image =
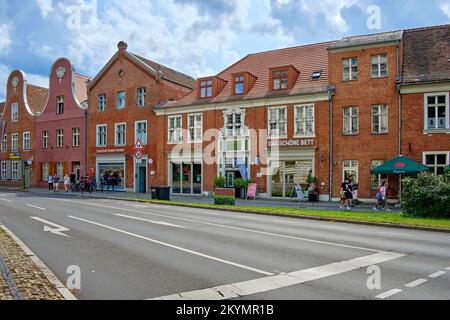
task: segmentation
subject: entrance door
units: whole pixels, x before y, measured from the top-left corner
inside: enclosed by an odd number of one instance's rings
[[[27,164],[24,168],[24,180],[25,188],[30,188],[31,185],[30,180],[31,182],[30,172],[30,168]]]
[[[79,180],[81,177],[81,167],[80,162],[73,162],[72,165],[72,172],[76,175],[76,179]]]
[[[146,167],[144,166],[139,166],[138,169],[138,177],[139,181],[138,192],[141,193],[145,193],[147,192],[146,187],[147,186]]]
[[[226,176],[227,182],[227,187],[230,188],[234,188],[235,174],[235,172],[227,172]]]

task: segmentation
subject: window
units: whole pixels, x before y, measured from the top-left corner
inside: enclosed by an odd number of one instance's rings
[[[201,81],[200,86],[200,96],[201,98],[205,98],[212,97],[213,87],[212,87],[213,85],[212,80],[204,80],[206,81]]]
[[[234,94],[236,95],[240,95],[244,94],[244,76],[241,75],[239,76],[234,77]]]
[[[80,129],[78,128],[74,128],[72,129],[73,143],[73,147],[79,147],[80,145]]]
[[[343,81],[351,81],[358,80],[358,60],[355,58],[351,58],[347,59],[343,59]]]
[[[274,108],[269,108],[269,117],[268,121],[269,129],[269,136],[275,138],[279,138],[286,137],[287,135],[287,108],[285,107],[278,107]]]
[[[359,111],[358,107],[344,107],[343,110],[343,131],[344,135],[351,135],[358,134],[359,132],[359,120],[358,115]]]
[[[105,112],[106,110],[106,94],[100,94],[98,97],[98,111],[101,112]]]
[[[11,164],[11,179],[14,180],[19,180],[19,161],[12,161]]]
[[[169,126],[168,130],[169,130],[168,134],[168,138],[170,143],[177,143],[182,141],[182,117],[181,115],[179,116],[175,116],[169,117],[168,122],[169,120]]]
[[[2,152],[6,152],[7,150],[7,134],[4,134],[3,138],[2,139],[1,146],[1,150]]]
[[[62,115],[64,112],[64,96],[58,96],[57,99],[57,113],[58,115]]]
[[[188,124],[189,142],[201,142],[203,138],[203,125],[202,114],[192,114],[188,115]]]
[[[425,165],[426,165],[430,168],[430,172],[433,173],[441,175],[444,174],[445,168],[450,164],[449,160],[449,156],[448,152],[444,152],[446,153],[438,153],[430,154],[426,153],[424,156],[425,160]]]
[[[18,133],[13,133],[11,136],[11,150],[14,151],[18,151]]]
[[[138,88],[137,91],[137,105],[138,107],[142,107],[146,105],[146,89],[145,87],[143,88]]]
[[[1,163],[1,167],[0,168],[1,168],[0,177],[1,180],[7,180],[8,163],[6,161],[2,161]]]
[[[135,140],[139,139],[143,145],[146,145],[147,143],[147,121],[140,121],[135,123]]]
[[[388,71],[387,54],[381,54],[383,55],[379,55],[373,56],[371,57],[372,71],[372,78],[376,78],[387,77],[388,75]]]
[[[61,162],[57,162],[56,165],[56,172],[57,176],[61,179],[65,176],[64,169],[64,164]]]
[[[425,129],[428,130],[441,130],[450,129],[449,104],[449,94],[425,94],[425,101],[426,105],[425,110],[425,120],[426,118]]]
[[[62,129],[58,129],[57,132],[57,148],[63,148],[64,142],[64,134]]]
[[[314,112],[314,105],[303,105],[301,106],[295,106],[295,136],[310,137],[315,135]]]
[[[234,113],[232,114],[228,114],[226,118],[226,126],[227,136],[230,137],[237,137],[242,135],[242,125],[243,127],[242,120],[242,114],[238,113]]]
[[[352,178],[353,176],[353,180],[352,180],[354,184],[357,184],[359,180],[358,179],[358,161],[354,160],[345,160],[343,163],[343,181],[344,181],[351,176]]]
[[[386,105],[375,105],[373,106],[372,107],[372,133],[375,134],[380,134],[387,133],[388,131],[388,106]]]
[[[13,103],[11,106],[11,121],[13,121],[14,122],[19,120],[19,114],[18,105],[17,103]]]
[[[380,185],[382,181],[387,179],[389,177],[386,175],[382,175],[372,174],[371,177],[371,190],[376,191]],[[385,162],[386,161],[378,160],[373,160],[371,164],[371,170],[372,170],[384,164]]]
[[[45,150],[46,149],[48,148],[49,136],[49,132],[47,131],[43,131],[42,134],[42,146]]]
[[[118,146],[122,146],[126,145],[126,124],[124,123],[120,123],[115,125],[115,145]]]
[[[44,163],[43,165],[42,163],[42,174],[41,181],[47,181],[49,174],[49,168],[48,163]]]
[[[284,71],[277,71],[273,72],[273,90],[283,90],[288,89],[288,74],[289,74],[287,70],[282,70]]]
[[[117,93],[117,109],[124,109],[125,107],[125,100],[126,98],[125,91],[122,91]]]
[[[30,150],[30,132],[24,132],[23,135],[23,150]]]
[[[105,147],[107,144],[107,125],[97,125],[96,136],[96,146],[99,147]]]

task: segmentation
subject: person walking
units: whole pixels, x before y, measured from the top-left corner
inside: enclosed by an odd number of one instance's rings
[[[69,191],[69,187],[71,187],[71,180],[69,174],[66,174],[64,178],[64,187],[67,194]]]
[[[382,206],[383,208],[383,196],[381,192],[381,188],[385,186],[385,181],[383,180],[377,190],[376,198],[377,202],[377,203],[373,208],[374,211],[378,211]]]
[[[53,178],[53,182],[54,192],[59,192],[59,185],[60,179],[58,175],[56,173]]]
[[[76,183],[76,179],[77,177],[75,173],[73,171],[70,175],[70,179],[71,189],[72,192],[76,191],[74,190]]]
[[[50,175],[48,177],[48,186],[49,192],[52,192],[53,190],[53,177],[54,176]]]
[[[391,212],[391,210],[388,205],[388,184],[386,181],[384,185],[380,190],[382,195],[383,205],[383,207],[384,211],[389,212]]]
[[[341,190],[341,209],[351,210],[351,208],[349,205],[349,200],[351,196],[352,199],[352,193],[350,187],[350,182],[348,178],[343,182]]]

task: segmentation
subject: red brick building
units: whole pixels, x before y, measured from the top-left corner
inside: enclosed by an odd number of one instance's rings
[[[16,70],[11,73],[8,79],[7,86],[7,96],[4,109],[1,120],[6,122],[6,134],[1,138],[0,157],[0,182],[2,185],[15,186],[27,186],[35,185],[37,180],[37,168],[35,160],[35,153],[37,142],[35,131],[36,118],[41,111],[46,101],[48,93],[48,89],[28,84],[25,74],[21,70]]]
[[[86,134],[87,122],[87,82],[90,78],[77,74],[69,60],[65,58],[60,58],[52,65],[50,76],[50,82],[48,99],[43,110],[36,119],[35,135],[38,139],[35,149],[35,160],[38,170],[38,183],[41,187],[46,185],[48,176],[57,174],[62,181],[66,174],[75,173],[78,178],[88,174],[87,165],[87,138]]]
[[[195,88],[196,83],[193,78],[127,51],[127,43],[120,42],[116,53],[93,80],[88,84],[88,100],[89,108],[88,123],[89,169],[94,171],[98,180],[107,173],[116,177],[116,189],[120,190],[148,192],[148,186],[154,184],[157,167],[157,144],[161,144],[162,135],[158,131],[156,116],[153,111],[154,106],[169,99],[178,99]],[[134,144],[139,138],[144,146],[142,160],[136,160],[133,155]]]
[[[328,192],[329,126],[328,54],[327,49],[332,43],[316,44],[253,54],[244,58],[217,75],[198,80],[197,89],[175,102],[170,102],[157,109],[159,138],[157,182],[171,185],[173,194],[210,194],[214,192],[214,177],[225,176],[227,187],[233,187],[235,179],[245,177],[257,183],[260,196],[289,198],[296,183],[306,187],[308,175],[320,177],[318,186],[323,199],[327,199]]]

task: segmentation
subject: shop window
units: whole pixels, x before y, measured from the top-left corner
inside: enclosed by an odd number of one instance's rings
[[[1,164],[1,169],[0,176],[1,180],[7,180],[8,164],[6,161],[2,161]]]
[[[107,177],[112,176],[112,182],[114,186],[115,190],[125,190],[125,164],[122,162],[112,162],[110,163],[98,163],[97,168],[98,166],[98,179]]]
[[[272,164],[272,183],[271,187],[272,191],[272,197],[284,197],[288,198],[292,196],[295,187],[299,185],[305,192],[308,186],[307,180],[309,175],[313,175],[313,160],[300,160],[298,161],[286,161],[276,162]]]
[[[20,162],[18,161],[12,161],[11,164],[11,179],[14,180],[19,180],[20,172]]]

